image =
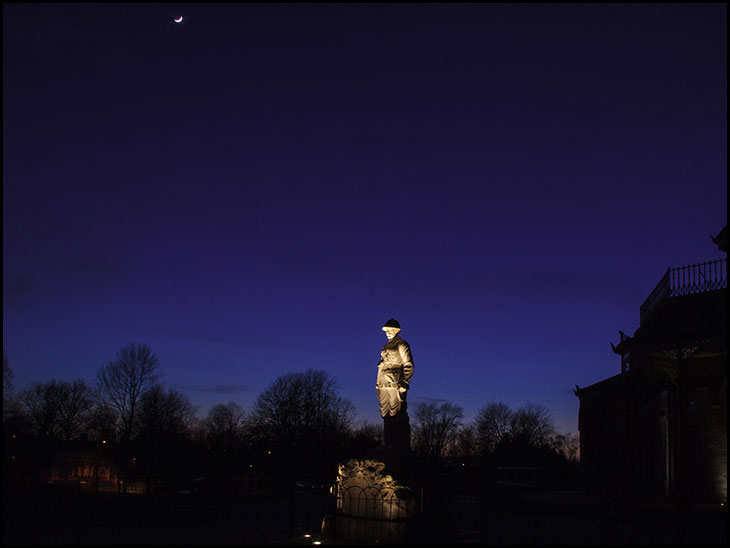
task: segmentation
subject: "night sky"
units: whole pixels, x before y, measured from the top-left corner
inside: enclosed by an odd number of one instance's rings
[[[667,269],[725,257],[711,240],[727,222],[726,4],[3,4],[3,341],[18,391],[33,381],[95,379],[96,371],[130,343],[147,343],[161,360],[164,384],[187,394],[203,416],[215,404],[234,401],[248,410],[258,394],[280,375],[312,368],[330,372],[363,420],[380,421],[374,385],[385,320],[399,319],[416,361],[408,402],[448,401],[463,407],[467,422],[489,401],[503,401],[515,409],[531,401],[551,409],[559,430],[577,433],[578,400],[572,391],[620,372],[620,360],[609,345],[638,327],[640,306]]]

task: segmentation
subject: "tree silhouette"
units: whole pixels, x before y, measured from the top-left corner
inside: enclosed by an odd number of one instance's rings
[[[245,425],[246,413],[239,405],[234,402],[230,402],[227,404],[219,404],[211,408],[207,416],[202,422],[202,426],[204,433],[204,438],[209,447],[215,450],[231,453],[238,446],[242,444],[245,438]]]
[[[514,439],[521,439],[528,444],[537,447],[548,445],[556,431],[551,411],[541,404],[527,402],[525,405],[519,408],[512,414],[510,422],[510,436]]]
[[[160,384],[155,384],[145,391],[140,398],[136,419],[136,429],[138,436],[145,439],[164,440],[174,440],[188,437],[196,410],[187,396],[172,388],[166,389]]]
[[[544,406],[529,401],[517,410],[513,410],[504,402],[490,402],[479,410],[475,423],[477,443],[482,457],[492,457],[503,464],[512,465],[517,463],[554,461],[558,455],[566,462],[575,460],[577,450],[574,436],[557,433],[551,411]]]
[[[234,402],[230,402],[226,404],[219,404],[210,409],[207,416],[199,424],[199,439],[203,449],[204,474],[207,481],[207,488],[223,492],[242,488],[250,477],[259,473],[259,463],[254,467],[249,449],[249,443],[250,439],[247,415],[243,408]]]
[[[140,399],[135,420],[137,435],[133,444],[142,457],[136,462],[136,472],[145,475],[148,492],[175,487],[186,481],[190,464],[186,453],[196,409],[192,406],[187,396],[171,388],[166,390],[161,384],[155,384],[144,392]]]
[[[100,396],[95,399],[94,404],[88,415],[86,423],[86,432],[89,439],[97,441],[109,441],[117,439],[118,429],[117,413],[107,400]]]
[[[347,454],[353,457],[365,457],[369,451],[382,445],[384,434],[382,421],[378,424],[365,420],[361,420],[358,424],[352,427],[348,442]]]
[[[14,389],[14,374],[8,360],[7,353],[4,348],[3,353],[3,425],[9,425],[12,423],[15,427],[22,422],[21,410]]]
[[[63,440],[69,441],[78,437],[82,434],[86,432],[88,420],[94,404],[92,389],[82,380],[78,380],[71,382],[63,382],[59,383],[61,405],[60,406],[58,420],[59,434]]]
[[[456,457],[469,459],[478,455],[479,451],[477,433],[476,427],[472,424],[462,425],[457,432],[452,454]]]
[[[19,394],[20,403],[34,433],[38,436],[44,438],[57,438],[62,436],[61,424],[62,420],[62,408],[71,391],[61,382],[53,380],[46,382],[33,382]],[[67,418],[67,427],[69,422]]]
[[[122,441],[130,441],[135,424],[135,416],[140,399],[146,390],[152,387],[159,377],[160,362],[158,358],[146,344],[131,344],[118,350],[115,360],[109,362],[97,372],[97,384],[100,391],[116,411],[120,425]]]
[[[447,402],[440,405],[431,402],[427,403],[421,402],[415,406],[415,423],[412,442],[415,451],[426,459],[435,460],[445,456],[447,448],[453,447],[460,425],[460,421],[463,417],[463,409],[459,406]]]
[[[502,442],[510,433],[513,412],[507,404],[502,402],[490,402],[479,410],[475,421],[476,435],[476,441],[478,448],[482,455],[487,455],[493,452],[498,444]]]
[[[19,398],[21,406],[33,432],[40,437],[60,439],[66,441],[70,441],[79,437],[87,431],[88,421],[94,406],[93,390],[82,380],[76,380],[72,382],[52,380],[47,382],[33,382],[19,394]]]
[[[7,353],[5,349],[3,349],[3,399],[4,401],[13,394],[14,388],[13,382],[14,376],[13,372],[9,364]]]
[[[272,460],[296,473],[321,474],[334,465],[335,452],[349,436],[354,409],[351,402],[338,396],[336,380],[326,372],[310,369],[302,373],[292,373],[279,377],[259,395],[253,406],[252,417],[253,431],[259,444],[267,454],[271,452]]]

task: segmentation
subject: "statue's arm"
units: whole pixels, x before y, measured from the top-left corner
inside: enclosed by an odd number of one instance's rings
[[[414,371],[414,367],[412,355],[408,344],[399,344],[399,350],[400,354],[403,364],[404,378],[406,385],[409,383]]]

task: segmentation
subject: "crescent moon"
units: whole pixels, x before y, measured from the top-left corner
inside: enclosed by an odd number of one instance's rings
[[[173,19],[175,23],[181,23],[183,19],[182,15],[177,18]]]

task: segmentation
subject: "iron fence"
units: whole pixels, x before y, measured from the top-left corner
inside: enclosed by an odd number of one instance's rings
[[[337,486],[335,491],[336,505],[336,517],[334,534],[339,541],[362,542],[384,544],[405,543],[414,535],[413,525],[421,510],[421,499],[409,489],[383,489],[372,487],[351,486],[344,488]]]
[[[317,508],[322,527],[320,534],[330,542],[348,544],[415,544],[450,545],[475,543],[485,539],[488,518],[483,497],[419,489],[405,489],[396,491],[386,488],[351,486],[345,487],[335,486],[330,496],[331,503],[313,504],[311,500],[307,506],[311,509]],[[317,517],[309,522],[316,523]]]

